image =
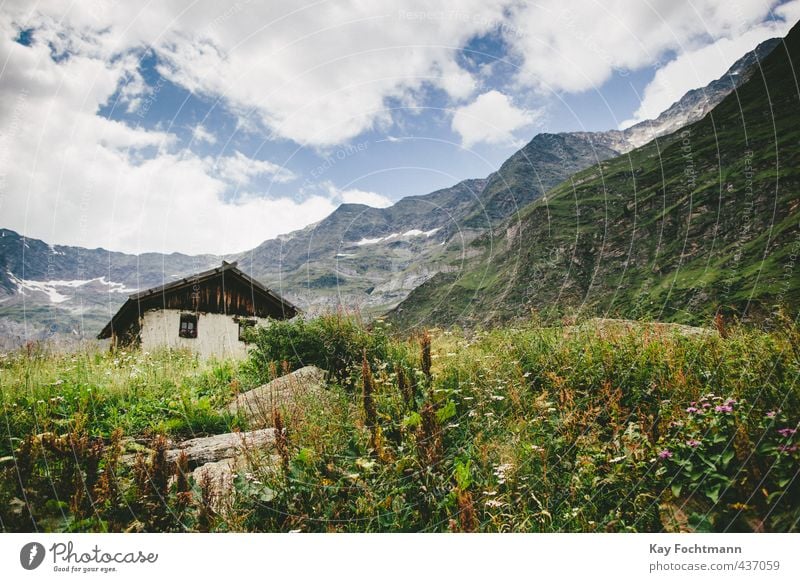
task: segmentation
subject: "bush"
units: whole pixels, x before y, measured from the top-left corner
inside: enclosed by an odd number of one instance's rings
[[[294,370],[304,366],[313,365],[328,371],[337,382],[344,385],[351,374],[359,371],[364,351],[370,361],[385,359],[388,348],[388,338],[379,325],[369,330],[353,317],[338,314],[317,317],[311,320],[298,319],[274,322],[265,327],[258,327],[250,333],[253,344],[247,368],[261,383],[270,380],[270,365],[285,362]]]

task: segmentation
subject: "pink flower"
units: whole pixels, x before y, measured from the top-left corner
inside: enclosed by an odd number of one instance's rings
[[[731,406],[737,403],[738,402],[734,399],[730,398],[725,401],[725,405]]]
[[[673,453],[667,449],[664,449],[658,453],[658,457],[661,459],[665,459],[673,457]]]
[[[718,405],[715,407],[715,411],[718,412],[724,413],[728,413],[733,411],[732,407],[728,405]]]
[[[698,412],[698,410],[696,407],[692,406],[691,406],[687,408],[686,407],[686,412],[690,414],[692,414]]]
[[[784,437],[788,437],[793,435],[796,433],[796,429],[786,427],[788,428],[782,428],[777,431],[780,435]]]
[[[701,443],[699,440],[694,439],[690,439],[686,444],[691,447],[694,448],[698,447]]]
[[[795,445],[781,445],[778,449],[782,452],[788,453],[795,452],[798,448],[798,447],[795,443]]]
[[[706,402],[704,402],[702,406],[704,407],[702,408],[708,408],[712,405],[710,403]]]
[[[768,418],[774,418],[776,415],[776,411],[768,411],[765,416]]]

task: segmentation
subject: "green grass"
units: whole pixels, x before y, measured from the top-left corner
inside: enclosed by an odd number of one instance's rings
[[[68,429],[77,414],[85,416],[92,435],[107,436],[116,428],[121,428],[126,434],[144,436],[159,433],[178,436],[213,434],[236,425],[236,418],[214,412],[215,408],[231,399],[234,390],[239,390],[240,382],[235,365],[227,362],[201,364],[190,352],[162,351],[152,354],[136,350],[115,352],[89,350],[66,354],[50,353],[37,344],[30,349],[0,356],[0,410],[3,416],[4,432],[13,437]],[[0,441],[0,456],[10,454],[11,441],[7,438]]]
[[[277,340],[261,339],[259,352],[249,364],[200,363],[184,352],[53,355],[35,350],[3,356],[0,372],[4,426],[0,516],[5,531],[50,530],[87,531],[474,531],[797,531],[800,517],[799,437],[791,432],[800,422],[800,328],[788,321],[770,333],[740,326],[727,331],[724,339],[716,332],[693,333],[657,324],[586,321],[579,326],[544,326],[534,322],[482,332],[439,331],[432,334],[432,370],[425,370],[418,338],[387,339],[384,330],[369,332],[347,322],[348,339],[332,353],[343,362],[341,379],[328,385],[326,396],[310,395],[283,412],[287,438],[280,462],[256,462],[239,473],[225,509],[211,510],[201,484],[170,482],[156,452],[145,467],[164,478],[143,479],[137,470],[120,465],[113,430],[120,428],[135,451],[161,431],[175,438],[248,427],[243,422],[214,412],[258,379],[258,368],[279,355],[286,337],[298,337],[309,345],[343,323],[340,317],[292,329],[280,328]],[[368,383],[376,405],[374,423],[365,417],[363,402],[365,375],[360,357],[364,343],[370,347]],[[54,444],[40,433],[49,431],[63,439]],[[400,372],[410,383],[400,386]]]

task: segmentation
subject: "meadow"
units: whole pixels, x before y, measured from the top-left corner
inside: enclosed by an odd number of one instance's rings
[[[4,531],[146,531],[549,532],[796,531],[800,528],[800,388],[800,326],[785,318],[768,330],[724,323],[702,329],[670,325],[595,320],[547,323],[534,321],[485,331],[429,330],[410,337],[396,337],[389,324],[379,321],[367,327],[350,317],[334,315],[308,321],[286,322],[253,332],[251,358],[242,362],[199,361],[187,352],[108,351],[95,347],[63,355],[34,344],[0,357],[0,527]],[[310,363],[329,371],[324,395],[300,395],[293,406],[274,411],[273,423],[279,430],[275,450],[236,473],[232,495],[216,500],[209,482],[196,482],[181,462],[167,463],[164,452],[169,441],[248,429],[245,417],[220,411],[241,392]]]

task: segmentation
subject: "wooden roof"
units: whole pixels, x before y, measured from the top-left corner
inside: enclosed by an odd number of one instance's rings
[[[245,316],[270,317],[276,319],[288,319],[301,312],[298,308],[237,268],[237,263],[223,262],[221,266],[166,284],[130,295],[126,301],[98,335],[98,339],[110,338],[113,332],[138,331],[139,316],[151,309],[175,309]]]

